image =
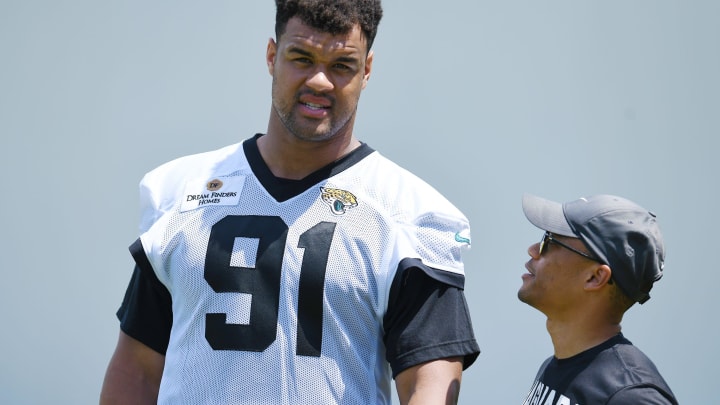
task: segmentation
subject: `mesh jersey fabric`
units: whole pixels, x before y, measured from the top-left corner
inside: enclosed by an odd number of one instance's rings
[[[650,359],[620,333],[602,344],[567,359],[548,358],[541,367],[523,405],[615,405],[636,404],[677,405],[678,403],[668,385]]]
[[[146,174],[140,184],[142,207],[140,243],[142,255],[172,297],[172,328],[167,349],[158,403],[324,403],[390,403],[390,372],[383,344],[383,317],[386,312],[392,282],[403,258],[414,258],[439,279],[463,279],[462,251],[469,246],[469,223],[462,213],[430,186],[365,145],[345,159],[315,173],[315,179],[287,194],[287,185],[275,185],[265,166],[257,164],[256,137],[242,143],[171,161]],[[455,356],[476,353],[474,339]]]

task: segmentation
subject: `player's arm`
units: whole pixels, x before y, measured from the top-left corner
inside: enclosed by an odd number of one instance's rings
[[[396,377],[396,387],[400,403],[405,405],[441,404],[452,405],[457,404],[463,367],[463,361],[461,357],[455,357],[446,359],[434,360],[411,367],[399,373]]]
[[[164,363],[166,357],[121,331],[119,335],[117,346],[108,366],[101,392],[100,399],[100,405],[129,404],[156,404]]]
[[[129,248],[137,263],[127,289],[121,306],[117,313],[121,329],[116,348],[107,369],[100,397],[100,405],[125,404],[156,404],[157,400],[172,323],[172,299],[167,289],[158,280],[142,250],[142,246],[138,240]]]
[[[462,371],[474,362],[479,352],[473,333],[466,302],[461,287],[462,281],[449,274],[443,279],[416,259],[402,261],[390,292],[388,311],[384,318],[385,340],[388,360],[392,368],[399,399],[402,404],[456,404],[459,393]]]

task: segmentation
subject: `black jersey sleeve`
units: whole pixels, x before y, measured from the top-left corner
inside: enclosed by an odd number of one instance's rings
[[[468,309],[463,290],[464,276],[427,267],[419,259],[405,259],[400,264],[392,285],[389,298],[388,309],[383,321],[387,360],[390,364],[393,372],[393,377],[407,368],[432,360],[451,357],[463,357],[463,369],[469,367],[476,359],[480,351],[474,335]]]
[[[131,253],[135,260],[136,264],[122,303],[117,313],[121,330],[159,353],[165,355],[167,349],[172,325],[172,302],[170,294],[166,287],[161,283],[155,274],[142,248],[139,238],[130,248]]]
[[[673,394],[662,389],[662,388],[650,385],[640,385],[636,386],[627,387],[619,391],[608,401],[607,405],[621,405],[625,404],[642,405],[677,405],[678,403]]]

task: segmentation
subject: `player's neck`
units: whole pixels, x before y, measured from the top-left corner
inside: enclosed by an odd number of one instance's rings
[[[257,139],[258,148],[263,159],[270,170],[276,177],[297,180],[302,179],[321,168],[341,158],[360,146],[360,142],[349,133],[348,135],[339,135],[329,140],[313,142],[301,140],[293,136],[285,136],[271,132],[269,127],[268,134]]]
[[[584,320],[576,320],[572,321],[547,319],[546,325],[553,344],[555,357],[561,359],[571,357],[598,345],[618,334],[621,330],[620,324],[615,324],[602,321],[587,316]]]

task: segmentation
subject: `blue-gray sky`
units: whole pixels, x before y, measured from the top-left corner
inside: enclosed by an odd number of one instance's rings
[[[720,372],[720,332],[715,285],[720,223],[715,212],[720,193],[716,137],[720,131],[720,3],[712,0],[510,1],[461,0],[440,2],[385,0],[385,14],[375,44],[374,71],[360,103],[355,133],[364,141],[434,185],[464,211],[473,225],[473,247],[466,257],[466,291],[482,355],[464,375],[460,404],[521,403],[542,360],[553,352],[542,315],[516,299],[528,247],[542,234],[525,220],[520,207],[521,194],[528,191],[554,200],[570,200],[588,194],[609,193],[629,198],[657,212],[667,246],[666,272],[645,305],[633,307],[624,319],[624,333],[653,359],[682,403],[708,403],[716,397],[714,383]],[[267,128],[271,80],[263,60],[268,38],[273,37],[274,5],[273,1],[197,0],[108,1],[86,0],[0,0],[0,177],[7,188],[1,213],[0,282],[0,403],[96,404],[105,369],[117,339],[118,323],[115,316],[133,266],[126,247],[137,237],[137,184],[144,172],[172,158],[232,144]]]

